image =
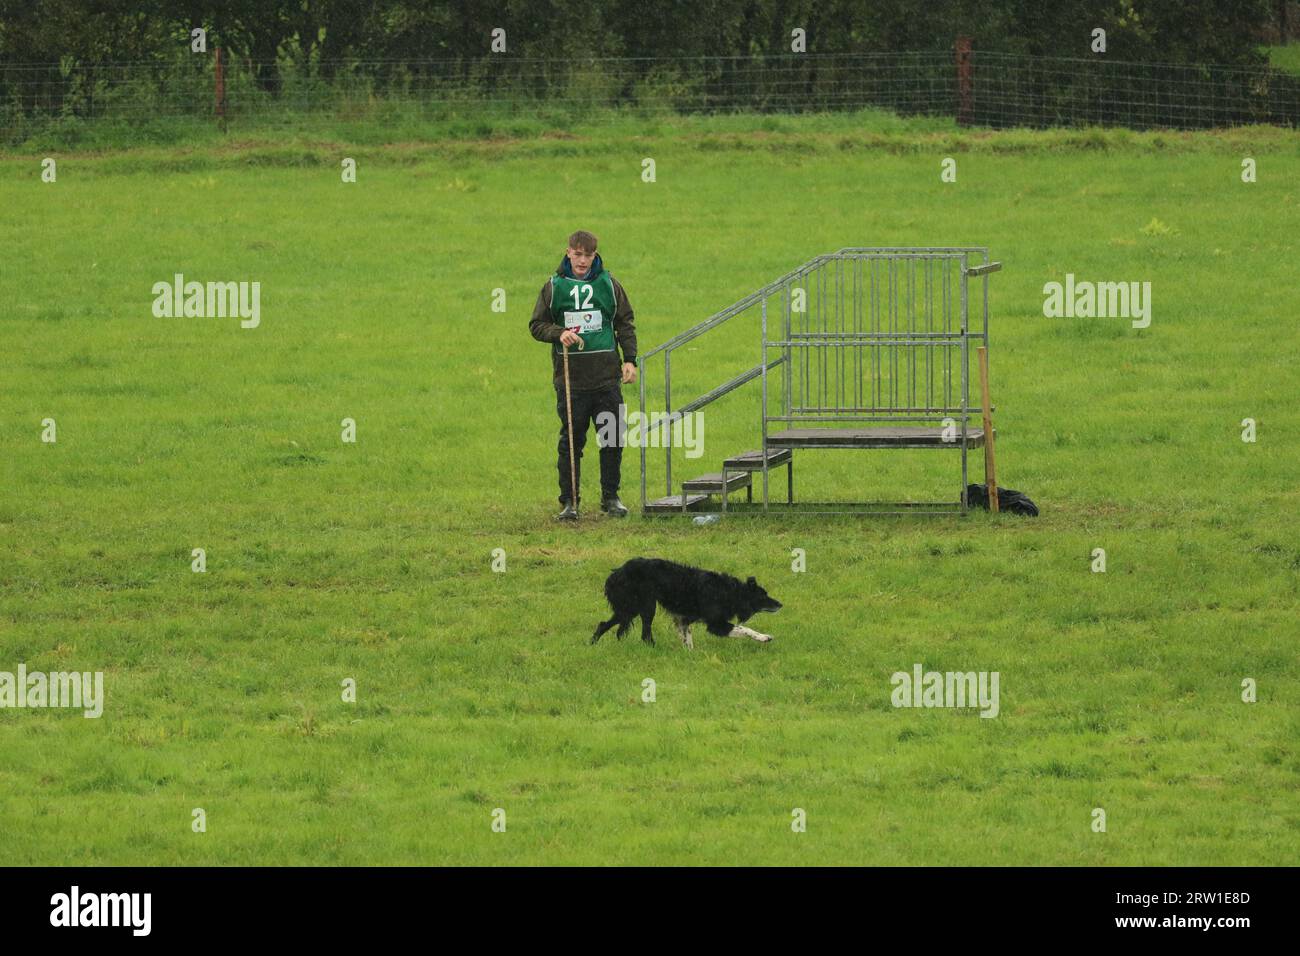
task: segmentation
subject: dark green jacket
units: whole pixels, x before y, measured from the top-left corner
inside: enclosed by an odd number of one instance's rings
[[[633,311],[623,287],[611,274],[605,271],[601,258],[597,255],[583,281],[599,279],[603,274],[612,282],[615,305],[613,324],[617,348],[611,351],[597,352],[588,355],[574,347],[569,348],[570,387],[575,391],[603,390],[621,384],[621,367],[624,362],[635,363],[637,347]],[[557,389],[564,389],[562,350],[557,345],[564,326],[556,321],[552,307],[552,280],[548,279],[541,289],[530,322],[530,332],[536,341],[552,343],[553,381]],[[570,278],[575,278],[566,254],[554,275]]]

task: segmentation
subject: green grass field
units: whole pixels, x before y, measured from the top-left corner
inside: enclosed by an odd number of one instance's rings
[[[941,124],[851,118],[604,125],[564,136],[383,143],[265,140],[94,153],[24,151],[0,156],[0,484],[0,669],[104,671],[107,701],[98,721],[67,710],[0,709],[0,864],[943,864],[1228,865],[1300,863],[1300,671],[1296,651],[1300,557],[1296,263],[1300,258],[1300,136],[1266,128],[1216,134],[960,133]],[[986,245],[1005,270],[992,278],[992,353],[1000,479],[1037,500],[1042,517],[728,519],[716,525],[586,514],[578,528],[555,525],[555,417],[547,351],[526,332],[533,301],[575,227],[596,232],[607,265],[629,290],[644,351],[818,254],[851,245]],[[761,623],[772,645],[700,635],[689,654],[660,615],[657,646],[586,638],[606,612],[600,582],[615,564],[646,553],[757,577],[786,607]],[[236,319],[154,318],[151,287],[179,272],[192,279],[261,281],[261,326],[243,330]],[[1042,285],[1065,276],[1152,282],[1153,321],[1044,319]],[[891,707],[891,673],[925,669],[1000,672],[1001,715]],[[827,493],[874,490],[873,475],[901,481],[912,466],[879,451],[801,462],[799,476]],[[692,354],[700,381],[724,377],[719,356]],[[708,462],[740,449],[729,432],[706,444]],[[636,455],[626,454],[623,498],[637,498]],[[358,159],[358,183],[339,182],[343,156]],[[939,182],[943,157],[958,159],[958,182]],[[57,183],[39,179],[44,155],[57,159]],[[1258,183],[1240,181],[1246,156],[1258,160]],[[344,417],[357,421],[356,444],[339,440]],[[642,158],[656,159],[657,182],[641,182]],[[791,832],[792,809],[807,811],[807,833]],[[207,573],[191,572],[193,548],[206,549]],[[1258,702],[1242,702],[1243,679],[1258,682]],[[1242,442],[1242,419],[1257,421],[1258,441]],[[56,420],[57,443],[41,442],[44,418]],[[1107,833],[1092,832],[1093,808],[1106,810]],[[1097,547],[1107,550],[1106,574],[1089,569]],[[807,551],[807,572],[791,572],[794,548]],[[356,703],[340,700],[344,679],[357,681]],[[952,474],[926,459],[920,479]]]
[[[1300,74],[1300,43],[1294,43],[1283,46],[1279,45],[1262,48],[1268,57],[1270,64],[1274,66],[1292,73]]]

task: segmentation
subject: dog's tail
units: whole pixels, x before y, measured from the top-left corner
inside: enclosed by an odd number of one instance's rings
[[[617,612],[622,608],[628,607],[632,603],[629,599],[631,595],[631,581],[624,565],[612,570],[604,585],[604,593],[611,609]]]
[[[596,643],[602,634],[617,624],[616,637],[621,638],[625,635],[634,616],[635,600],[634,588],[625,567],[614,568],[605,581],[604,592],[612,612],[610,619],[598,625],[590,643]]]

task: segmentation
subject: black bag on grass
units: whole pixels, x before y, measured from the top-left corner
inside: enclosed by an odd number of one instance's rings
[[[1039,516],[1039,509],[1027,496],[1020,492],[1009,488],[998,487],[999,511],[1007,511],[1015,514],[1029,516]],[[967,488],[967,498],[969,506],[989,509],[989,498],[986,484],[969,484]]]

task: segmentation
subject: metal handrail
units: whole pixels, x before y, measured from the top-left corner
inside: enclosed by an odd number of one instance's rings
[[[736,302],[702,322],[680,333],[667,341],[645,353],[641,353],[639,357],[647,358],[660,352],[673,349],[713,328],[746,309],[784,283],[791,281],[817,265],[834,257],[834,254],[817,257],[790,273]]]
[[[767,369],[773,368],[785,362],[785,357],[781,356],[765,365],[759,364],[729,381],[681,407],[678,412],[684,415],[697,410],[759,376]]]
[[[777,289],[809,272],[837,255],[832,254],[815,257],[796,269],[741,299],[702,322],[648,351],[637,354],[637,361],[640,384],[640,411],[644,417],[646,401],[644,370],[646,360],[660,353],[665,356],[665,414],[671,413],[671,355],[672,351],[741,313],[757,302],[764,302]],[[768,364],[764,354],[760,364],[732,380],[689,402],[679,414],[696,410],[759,376],[765,376],[766,370],[784,362],[784,356]],[[643,443],[640,449],[641,465],[641,492],[643,509],[647,501],[646,478],[646,449]],[[665,449],[665,467],[666,495],[672,495],[671,462],[671,445]]]
[[[959,254],[976,253],[987,256],[987,247],[927,247],[928,252],[922,253],[915,252],[916,247],[842,247],[835,255],[868,253],[871,257],[886,256],[896,253],[905,253],[908,257],[921,258],[937,258],[952,257]]]

